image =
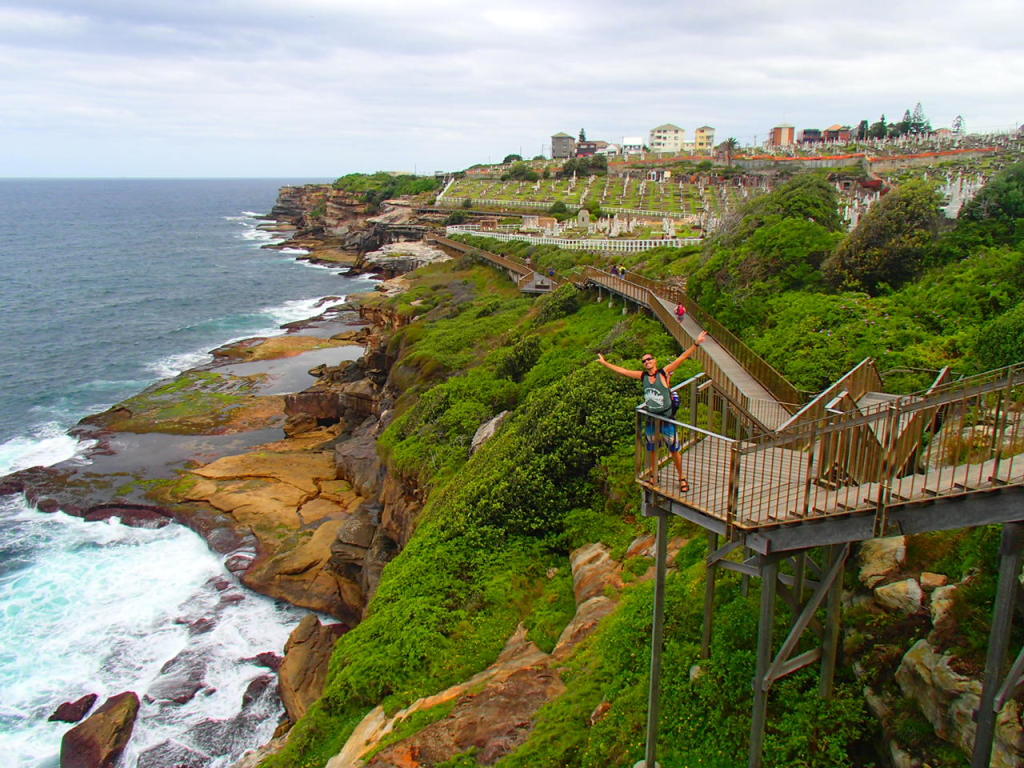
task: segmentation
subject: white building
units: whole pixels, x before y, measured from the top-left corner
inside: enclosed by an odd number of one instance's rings
[[[622,155],[642,154],[644,150],[644,142],[643,137],[638,136],[623,137],[621,148]]]
[[[651,151],[656,152],[672,153],[675,154],[680,152],[685,141],[685,130],[673,124],[663,124],[651,130],[649,134],[649,140],[648,145]]]

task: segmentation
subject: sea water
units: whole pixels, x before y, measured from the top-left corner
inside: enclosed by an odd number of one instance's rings
[[[232,340],[280,333],[279,324],[312,316],[321,297],[367,289],[367,283],[294,259],[297,253],[260,248],[283,238],[259,228],[258,215],[270,210],[283,180],[0,180],[0,310],[0,476],[22,468],[83,459],[83,446],[66,433],[80,418],[103,409],[157,381],[209,360],[209,350]],[[44,515],[11,496],[0,498],[0,753],[5,767],[30,768],[57,766],[61,737],[71,726],[46,720],[59,704],[93,692],[100,698],[131,690],[144,699],[123,767],[173,765],[173,761],[224,767],[271,736],[282,708],[271,690],[252,689],[244,707],[243,694],[268,671],[251,660],[261,651],[278,653],[304,612],[243,589],[197,535],[175,524],[156,530],[125,527],[116,521],[89,523],[60,513]],[[145,694],[176,673],[203,683],[183,705]]]

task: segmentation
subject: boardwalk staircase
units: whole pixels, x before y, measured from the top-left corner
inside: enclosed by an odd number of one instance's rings
[[[997,712],[1024,684],[1024,648],[1006,672],[1006,657],[1024,553],[1024,363],[958,380],[943,369],[925,390],[909,395],[888,394],[873,359],[866,359],[822,392],[808,398],[687,295],[684,289],[627,272],[618,274],[586,266],[575,284],[650,311],[684,348],[706,329],[711,336],[694,351],[705,371],[676,386],[681,406],[673,422],[680,440],[682,477],[667,456],[651,472],[644,433],[650,420],[662,418],[637,408],[636,478],[643,491],[645,514],[657,519],[655,595],[646,753],[635,768],[655,767],[668,521],[672,514],[701,525],[709,536],[702,652],[710,654],[717,573],[723,569],[762,579],[761,602],[748,767],[761,768],[768,695],[776,680],[820,660],[822,697],[830,697],[838,644],[842,575],[853,544],[874,537],[1003,524],[1000,574],[971,768],[988,767]],[[512,260],[443,237],[434,240],[449,253],[483,258],[504,271],[524,290],[542,293],[560,283]],[[789,633],[776,654],[772,653],[776,595],[781,595],[794,613]],[[818,634],[820,645],[808,648],[802,638],[809,629]],[[679,303],[687,310],[681,323],[674,311]],[[690,491],[680,492],[680,479],[687,478]]]

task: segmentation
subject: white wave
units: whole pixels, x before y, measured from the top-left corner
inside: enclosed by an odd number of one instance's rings
[[[278,325],[306,319],[314,317],[322,313],[326,305],[322,304],[326,297],[314,298],[290,301],[281,306],[264,310]]]
[[[285,248],[280,249],[280,253],[284,254],[299,255],[305,255],[310,253],[310,251],[306,249],[300,248],[285,247]]]
[[[248,211],[242,211],[242,215],[249,218],[258,218],[263,216],[266,214],[256,212]]]
[[[65,427],[55,422],[50,422],[36,428],[31,435],[18,436],[0,444],[0,476],[35,466],[47,466],[77,458],[81,460],[84,452],[93,445],[95,441],[81,441],[65,432]]]
[[[196,652],[199,676],[206,689],[180,707],[159,701],[143,703],[129,748],[119,765],[132,768],[143,751],[172,738],[188,744],[188,730],[211,718],[228,719],[238,715],[246,685],[267,670],[240,661],[264,651],[279,653],[301,613],[244,590],[224,572],[220,561],[193,532],[175,525],[155,530],[89,523],[61,514],[45,515],[6,504],[0,538],[21,560],[23,566],[0,577],[0,601],[5,619],[0,625],[0,687],[4,692],[4,766],[36,768],[58,752],[61,736],[71,725],[46,721],[58,704],[92,692],[104,698],[129,689],[141,697],[161,678],[161,669],[183,651]],[[269,739],[281,708],[266,713],[263,730],[250,732],[251,743],[236,747],[235,753]],[[200,619],[213,620],[211,632],[190,634],[188,625]]]
[[[174,354],[160,360],[147,364],[146,369],[152,372],[162,379],[175,377],[185,371],[209,362],[214,358],[208,351],[194,351],[183,353]]]

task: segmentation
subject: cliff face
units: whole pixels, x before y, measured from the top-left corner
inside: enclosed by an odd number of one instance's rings
[[[292,242],[303,247],[333,246],[352,251],[364,252],[377,249],[387,241],[387,226],[402,223],[408,218],[407,210],[385,206],[382,212],[374,216],[367,213],[367,205],[360,195],[323,184],[281,187],[277,201],[269,214],[271,218],[291,224],[298,230]]]

